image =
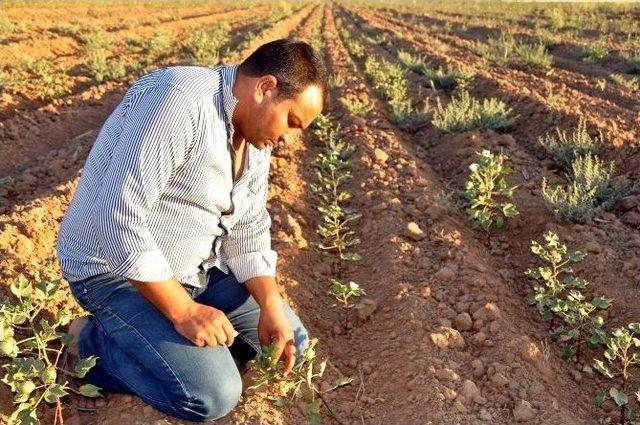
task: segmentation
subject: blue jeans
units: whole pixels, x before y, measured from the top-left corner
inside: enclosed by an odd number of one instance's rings
[[[70,284],[71,291],[82,307],[91,313],[90,320],[82,330],[79,339],[79,357],[98,356],[97,364],[86,375],[86,382],[99,386],[106,392],[133,393],[158,410],[177,418],[194,421],[202,421],[223,417],[236,406],[242,391],[241,377],[234,358],[243,364],[261,354],[257,331],[260,307],[243,284],[239,283],[232,273],[226,274],[214,267],[207,272],[205,288],[184,287],[194,300],[223,311],[239,334],[230,348],[222,345],[198,347],[175,330],[173,324],[128,281],[111,273],[102,274]],[[301,353],[308,345],[308,333],[298,318],[287,304],[285,313],[293,329],[297,353]]]

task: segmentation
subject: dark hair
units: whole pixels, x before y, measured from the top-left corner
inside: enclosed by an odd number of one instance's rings
[[[317,85],[322,91],[324,105],[326,106],[328,101],[327,71],[320,57],[309,44],[303,41],[291,39],[279,39],[262,45],[241,63],[237,71],[247,76],[258,77],[265,75],[272,75],[276,78],[279,96],[290,98],[300,93],[310,85]]]

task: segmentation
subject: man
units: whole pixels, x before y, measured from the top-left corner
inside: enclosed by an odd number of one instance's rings
[[[239,65],[213,67],[167,67],[146,75],[133,84],[105,123],[87,159],[80,182],[58,235],[57,252],[62,272],[79,304],[92,314],[69,325],[77,341],[67,352],[70,359],[98,356],[97,365],[88,372],[86,380],[108,392],[132,392],[157,409],[178,418],[200,421],[222,417],[235,408],[243,387],[234,359],[244,363],[260,354],[260,345],[276,343],[276,357],[289,373],[309,339],[305,328],[277,291],[275,276],[277,254],[270,248],[270,218],[266,208],[271,147],[306,128],[321,113],[327,94],[326,72],[320,59],[307,43],[284,39],[264,44]],[[78,407],[93,407],[92,403],[78,400]]]

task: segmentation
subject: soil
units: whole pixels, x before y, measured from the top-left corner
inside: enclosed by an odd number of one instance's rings
[[[358,283],[367,291],[359,310],[348,316],[347,331],[340,324],[344,318],[327,293],[333,271],[331,259],[313,247],[320,218],[316,208],[320,201],[309,186],[317,180],[312,163],[324,147],[310,133],[274,148],[268,205],[273,222],[273,247],[279,252],[278,283],[312,336],[319,338],[318,357],[331,360],[322,383],[326,387],[341,375],[353,377],[353,383],[324,396],[339,420],[323,411],[323,423],[362,424],[545,424],[594,424],[608,417],[616,421],[616,410],[610,401],[598,409],[591,398],[608,383],[585,368],[594,352],[580,363],[562,359],[559,346],[548,338],[547,328],[527,301],[532,289],[522,272],[534,264],[529,241],[540,238],[545,230],[553,230],[573,248],[586,250],[589,258],[575,270],[591,282],[590,291],[615,299],[605,318],[611,327],[639,320],[640,234],[623,220],[628,211],[640,211],[640,196],[584,225],[557,222],[539,197],[541,177],[560,182],[562,175],[537,144],[537,137],[559,125],[570,129],[584,112],[591,127],[610,131],[605,157],[620,160],[619,175],[631,179],[640,177],[640,161],[634,141],[639,137],[636,106],[612,90],[597,94],[583,88],[589,77],[565,68],[550,76],[537,76],[513,69],[477,69],[477,81],[470,93],[480,97],[498,97],[508,102],[519,119],[510,133],[477,130],[451,135],[429,127],[408,131],[390,123],[386,106],[367,81],[362,62],[350,56],[335,28],[338,16],[354,38],[365,44],[369,54],[395,61],[398,49],[417,49],[433,63],[474,66],[478,59],[460,47],[454,36],[439,38],[450,47],[443,53],[432,48],[428,38],[438,34],[413,35],[399,17],[387,12],[328,4],[308,6],[272,27],[242,51],[224,61],[234,63],[264,42],[289,35],[309,40],[317,20],[322,20],[326,63],[331,74],[343,77],[345,85],[331,88],[331,116],[340,123],[355,150],[351,155],[352,175],[345,188],[354,195],[350,205],[362,214],[355,228],[361,241],[356,250],[363,258],[341,270],[341,279]],[[75,190],[84,161],[100,127],[126,89],[125,83],[101,86],[70,97],[72,104],[63,108],[49,106],[3,120],[0,176],[12,176],[14,183],[0,187],[0,277],[4,283],[22,273],[30,277],[60,278],[54,247],[58,228]],[[487,242],[485,235],[471,227],[462,210],[459,193],[477,150],[503,150],[520,172],[509,181],[522,186],[515,197],[521,213]],[[186,423],[161,414],[132,395],[112,394],[107,405],[90,414],[66,411],[66,424],[171,424]],[[263,392],[246,392],[236,410],[217,424],[308,423],[303,404],[277,409]],[[364,42],[356,26],[357,17],[366,20],[373,30],[399,36],[391,49]],[[363,118],[350,115],[337,99],[344,96],[370,100],[375,107]],[[408,75],[414,102],[441,96],[415,75]],[[561,95],[567,102],[553,108],[546,101],[546,89]],[[72,298],[57,307],[81,313]],[[7,409],[6,391],[1,392],[3,411]],[[42,423],[51,423],[51,411],[46,411]],[[551,123],[544,120],[550,113],[557,119]],[[443,196],[450,196],[450,206],[442,202]],[[7,292],[7,285],[0,285],[0,295]],[[238,31],[244,22],[238,15]]]

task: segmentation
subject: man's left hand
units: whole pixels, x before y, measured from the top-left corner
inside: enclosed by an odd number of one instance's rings
[[[258,334],[261,345],[275,344],[275,349],[274,362],[278,362],[282,356],[284,364],[284,375],[286,376],[292,369],[295,363],[296,355],[296,350],[294,342],[294,333],[284,313],[284,302],[281,298],[280,301],[261,306],[258,327]]]

